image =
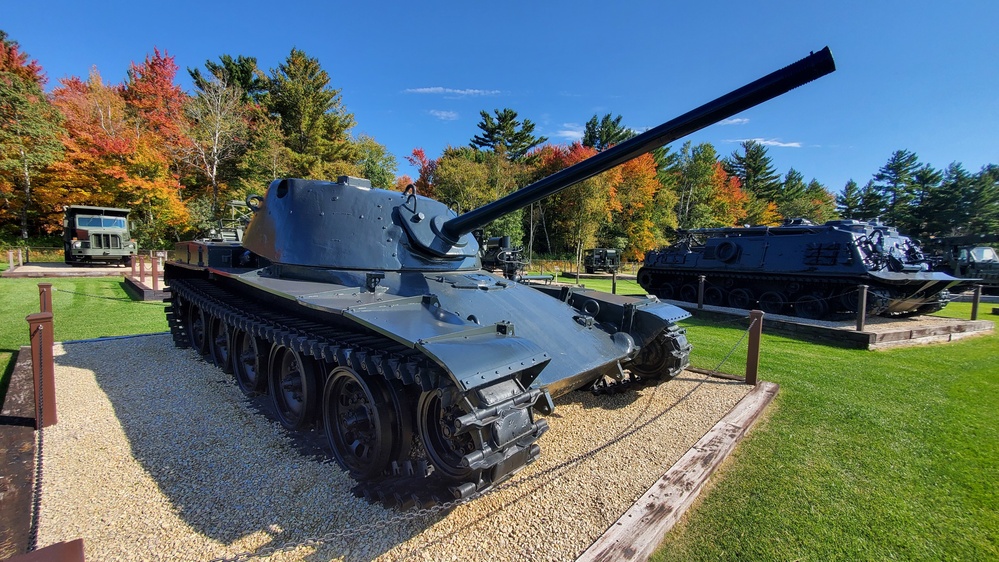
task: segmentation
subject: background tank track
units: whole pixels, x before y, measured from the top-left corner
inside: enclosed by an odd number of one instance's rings
[[[359,374],[384,379],[396,393],[433,392],[449,385],[450,379],[444,371],[421,353],[378,334],[351,332],[285,311],[278,311],[203,279],[186,278],[170,280],[172,296],[165,312],[176,347],[193,347],[191,328],[185,320],[187,307],[195,306],[211,317],[222,320],[232,330],[241,330],[270,344],[284,346],[318,361],[322,368],[318,383],[320,399],[326,378],[334,367],[347,366]],[[390,468],[375,476],[361,477],[351,473],[356,482],[354,495],[389,508],[424,508],[481,493],[504,481],[537,458],[541,448],[534,442],[549,428],[545,419],[531,423],[531,416],[507,416],[513,410],[528,411],[543,393],[540,389],[519,389],[519,394],[473,409],[461,417],[478,436],[475,450],[465,452],[464,458],[473,475],[465,480],[441,474],[429,459],[412,420],[404,420],[404,439],[412,441],[403,448],[406,453],[390,460]],[[511,420],[526,419],[527,423],[511,428]],[[319,412],[314,423],[320,430],[323,416]],[[213,360],[213,352],[207,351],[208,360]],[[463,399],[476,391],[465,392]]]
[[[651,288],[650,293],[667,300],[697,302],[697,289],[700,275],[706,276],[704,304],[746,309],[757,303],[764,312],[775,314],[795,314],[809,318],[823,318],[856,313],[857,303],[857,285],[868,284],[867,313],[898,318],[930,313],[943,309],[949,300],[949,293],[943,292],[941,297],[936,301],[922,305],[911,311],[886,313],[892,299],[904,298],[904,291],[887,283],[880,283],[873,279],[861,279],[846,277],[824,277],[784,275],[752,274],[704,270],[680,271],[646,265],[638,271],[641,286]],[[803,296],[813,296],[826,302],[826,310],[794,311],[796,301]],[[732,296],[737,289],[748,289],[754,292],[750,303],[734,302]],[[782,294],[788,299],[784,304],[764,301],[761,297],[770,291]],[[693,287],[693,294],[681,294],[684,287]]]

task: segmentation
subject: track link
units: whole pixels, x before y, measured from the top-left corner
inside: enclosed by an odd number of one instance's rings
[[[202,278],[181,278],[170,280],[172,296],[166,314],[176,347],[191,347],[193,341],[184,315],[189,306],[196,306],[207,314],[268,343],[284,346],[317,360],[323,367],[321,386],[332,368],[345,365],[360,374],[381,379],[422,393],[435,392],[450,385],[450,378],[441,368],[419,352],[379,334],[354,332],[334,327],[284,311],[279,311]],[[477,448],[464,454],[461,463],[474,469],[466,480],[456,479],[443,474],[428,460],[424,446],[415,432],[403,437],[415,444],[406,458],[393,458],[389,469],[376,476],[355,480],[354,495],[396,509],[424,508],[479,494],[506,480],[537,458],[541,450],[534,442],[549,428],[544,420],[533,421],[529,410],[544,394],[538,389],[522,389],[512,398],[492,402],[481,397],[489,393],[476,389],[465,393],[462,404],[479,404],[461,418],[475,421],[473,429],[480,437]]]

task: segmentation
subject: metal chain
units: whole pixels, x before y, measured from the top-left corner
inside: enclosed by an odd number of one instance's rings
[[[742,342],[748,335],[758,320],[759,319],[754,317],[748,328],[745,330],[740,338],[733,346],[726,355],[717,366],[712,371],[718,371],[723,364],[729,359],[736,349],[740,346]]]
[[[44,367],[43,344],[44,334],[43,327],[40,323],[37,328],[38,340],[38,366],[39,380],[37,397],[38,407],[38,413],[35,450],[35,473],[32,493],[31,514],[28,539],[28,553],[37,550],[37,544],[41,503],[43,464],[43,449],[44,441],[43,437],[44,415]]]

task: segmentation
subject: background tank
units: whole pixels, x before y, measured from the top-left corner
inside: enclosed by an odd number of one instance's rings
[[[838,312],[857,312],[858,285],[868,285],[867,313],[887,316],[927,313],[942,309],[950,298],[947,289],[963,281],[941,272],[931,272],[919,248],[909,239],[890,227],[851,220],[830,221],[822,225],[813,225],[801,218],[779,227],[719,228],[682,231],[676,244],[647,254],[638,275],[639,284],[649,293],[663,298],[697,302],[699,275],[706,277],[704,303],[745,309],[757,306],[765,312],[819,319]]]
[[[667,378],[687,366],[690,346],[676,322],[689,314],[654,298],[627,297],[568,287],[532,288],[482,270],[477,242],[470,233],[499,217],[834,70],[831,54],[828,48],[490,204],[458,216],[441,203],[407,189],[404,193],[372,189],[368,181],[345,177],[336,182],[285,179],[273,182],[264,196],[253,196],[246,201],[254,213],[240,242],[200,240],[178,244],[175,259],[164,267],[173,297],[167,315],[176,344],[207,354],[221,369],[233,371],[237,383],[246,394],[268,392],[275,415],[287,429],[319,428],[326,436],[333,455],[358,483],[356,492],[389,505],[424,505],[445,499],[468,497],[508,478],[540,454],[536,441],[548,426],[533,413],[552,411],[552,396],[630,373],[648,378]]]

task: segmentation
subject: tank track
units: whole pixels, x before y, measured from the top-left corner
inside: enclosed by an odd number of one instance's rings
[[[197,278],[170,279],[172,296],[165,311],[176,347],[192,347],[190,329],[184,318],[183,307],[193,305],[230,326],[259,338],[272,345],[282,345],[319,361],[324,370],[318,383],[321,390],[329,371],[337,366],[348,366],[359,374],[382,378],[392,384],[401,385],[413,393],[433,391],[449,383],[449,377],[443,370],[419,352],[380,335],[348,331],[289,313],[262,306],[259,302],[225,289],[210,281]],[[549,428],[545,420],[532,421],[528,414],[509,416],[513,412],[527,412],[545,394],[539,389],[522,389],[519,395],[475,409],[460,418],[482,429],[481,434],[488,436],[504,436],[501,443],[486,439],[462,459],[474,469],[483,469],[475,477],[461,482],[441,474],[425,456],[425,449],[416,431],[410,431],[414,446],[405,458],[392,458],[390,468],[378,476],[355,480],[354,495],[395,509],[425,508],[481,494],[504,481],[538,457],[541,448],[534,442]],[[529,420],[511,429],[511,420]],[[322,415],[317,413],[315,425],[321,425]]]

